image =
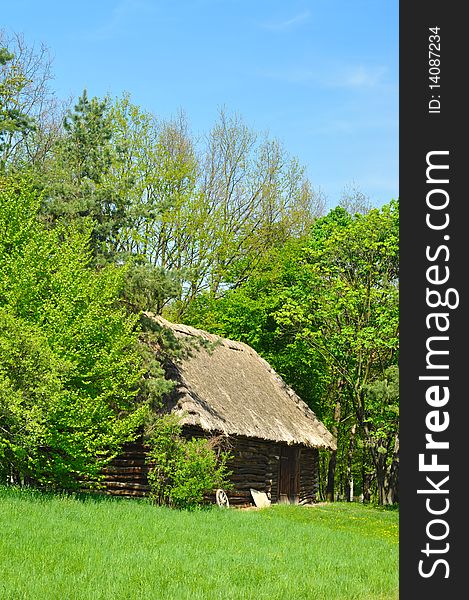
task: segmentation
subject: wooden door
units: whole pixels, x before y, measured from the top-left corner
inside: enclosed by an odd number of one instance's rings
[[[291,446],[281,446],[279,460],[279,503],[298,503],[299,487],[299,463],[298,458],[299,452],[298,448]]]

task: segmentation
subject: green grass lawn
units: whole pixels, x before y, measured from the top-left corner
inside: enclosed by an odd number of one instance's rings
[[[336,504],[311,507],[277,506],[262,510],[245,511],[219,508],[189,512],[155,507],[145,501],[88,498],[80,499],[69,496],[55,496],[0,487],[0,599],[115,600],[139,599],[158,600],[211,599],[379,600],[398,599],[398,513],[354,504]]]

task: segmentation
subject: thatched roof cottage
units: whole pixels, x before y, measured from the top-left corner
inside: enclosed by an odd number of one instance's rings
[[[317,418],[314,413],[265,361],[248,345],[216,336],[189,326],[171,323],[159,316],[146,314],[159,325],[170,330],[181,341],[193,339],[204,341],[181,360],[167,365],[167,376],[176,382],[175,389],[166,400],[166,409],[181,415],[186,436],[224,435],[228,438],[234,458],[231,464],[233,489],[228,492],[230,504],[252,504],[251,488],[266,493],[272,502],[313,502],[316,496],[318,467],[318,449],[334,449],[336,445],[334,437]],[[146,491],[144,476],[137,481],[129,478],[118,481],[118,468],[143,465],[143,451],[135,446],[127,449],[127,454],[113,462],[114,481],[109,481],[110,490],[127,495],[140,495]]]

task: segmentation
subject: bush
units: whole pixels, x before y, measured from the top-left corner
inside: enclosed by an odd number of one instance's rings
[[[226,452],[221,450],[216,439],[194,439],[188,440],[181,436],[182,427],[177,416],[172,414],[158,417],[153,424],[149,436],[150,450],[147,461],[150,466],[148,478],[151,489],[151,496],[157,504],[164,504],[178,508],[193,508],[203,503],[205,495],[211,493],[217,488],[229,488],[227,462],[231,456]]]

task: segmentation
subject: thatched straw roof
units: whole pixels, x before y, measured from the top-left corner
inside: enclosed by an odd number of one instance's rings
[[[170,329],[178,339],[200,338],[211,346],[207,348],[200,344],[185,358],[171,365],[171,377],[178,381],[171,403],[172,411],[182,416],[184,424],[198,426],[209,432],[252,437],[291,444],[301,444],[311,447],[336,449],[336,442],[332,435],[317,418],[313,412],[267,363],[250,347],[244,343],[233,341],[184,325],[171,323],[161,317],[146,313],[147,317],[151,318],[161,326]]]

